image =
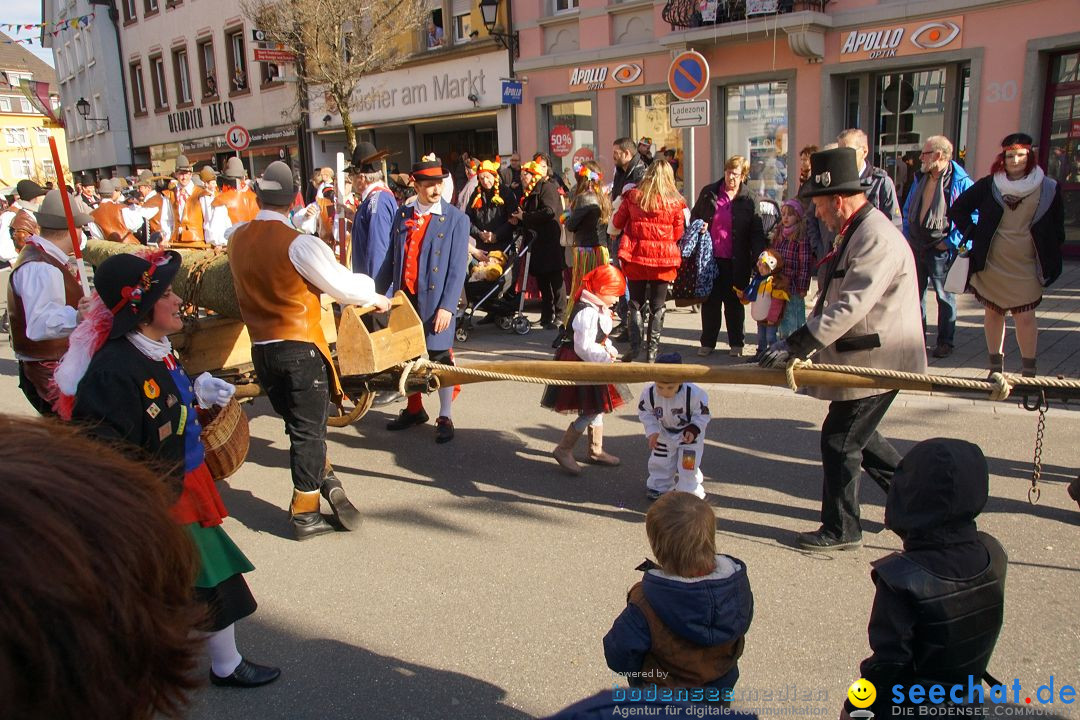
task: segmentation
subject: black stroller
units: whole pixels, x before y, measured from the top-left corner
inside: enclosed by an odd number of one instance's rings
[[[494,316],[496,325],[501,329],[508,331],[512,330],[520,335],[528,334],[531,328],[529,320],[523,313],[525,293],[514,293],[514,277],[528,278],[531,237],[519,241],[516,237],[503,251],[506,261],[503,271],[499,277],[493,280],[468,280],[464,286],[466,305],[458,309],[455,334],[456,342],[466,342],[475,323],[474,316],[477,311],[482,310]],[[519,263],[523,263],[523,269],[518,273],[514,273]]]

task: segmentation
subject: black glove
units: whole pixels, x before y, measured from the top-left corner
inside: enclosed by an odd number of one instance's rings
[[[787,365],[789,359],[792,355],[786,340],[779,340],[768,348],[762,355],[759,361],[759,365],[764,368],[768,368],[783,367]]]

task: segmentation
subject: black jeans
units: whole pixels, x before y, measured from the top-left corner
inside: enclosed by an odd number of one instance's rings
[[[559,270],[551,273],[532,273],[536,280],[541,298],[541,322],[561,321],[565,311],[567,298],[563,275],[563,271]]]
[[[886,490],[902,457],[876,429],[898,392],[896,390],[855,400],[831,402],[821,431],[821,451],[824,476],[822,496],[821,519],[824,532],[844,540],[853,540],[861,537],[860,512],[858,497],[858,480],[863,469]]]
[[[329,391],[327,369],[321,353],[314,344],[295,341],[281,341],[252,346],[252,359],[259,382],[277,413],[283,417],[290,442],[290,464],[294,489],[305,492],[320,490],[323,482],[326,462],[326,430],[329,411]]]
[[[702,347],[715,348],[723,319],[727,324],[728,346],[741,348],[744,344],[745,309],[734,290],[733,266],[731,259],[714,259],[719,271],[714,283],[712,292],[702,305],[701,314],[702,330],[699,343]]]
[[[669,284],[664,281],[657,281],[633,280],[628,282],[629,297],[631,302],[637,303],[641,309],[643,321],[647,322],[652,313],[664,307],[667,297]]]

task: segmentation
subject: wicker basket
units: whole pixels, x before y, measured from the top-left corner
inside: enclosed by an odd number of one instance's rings
[[[234,398],[222,408],[215,407],[207,411],[201,438],[205,448],[205,461],[214,479],[220,481],[234,474],[244,462],[248,453],[250,440],[248,420],[238,401]]]

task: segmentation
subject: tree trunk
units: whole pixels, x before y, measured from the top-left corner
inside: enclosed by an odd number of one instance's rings
[[[351,158],[356,145],[356,131],[350,116],[351,109],[348,102],[343,102],[342,99],[335,96],[338,106],[346,138],[346,150],[345,154],[347,159]]]
[[[182,256],[182,265],[173,281],[173,290],[187,302],[195,302],[198,306],[231,318],[242,319],[226,254],[217,255],[210,250],[176,250]],[[118,253],[139,251],[143,246],[90,239],[83,250],[85,261],[97,267],[108,258]],[[190,272],[195,268],[206,262],[197,288]]]

